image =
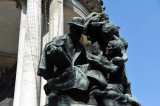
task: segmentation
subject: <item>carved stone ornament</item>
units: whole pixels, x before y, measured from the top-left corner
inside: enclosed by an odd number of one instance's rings
[[[103,3],[103,1],[101,0],[79,0],[89,11],[90,12],[101,12],[105,9],[103,7],[102,9]]]

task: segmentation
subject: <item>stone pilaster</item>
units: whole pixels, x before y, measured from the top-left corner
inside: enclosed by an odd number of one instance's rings
[[[15,84],[14,99],[13,106],[20,106],[19,103],[20,103],[21,83],[22,74],[23,66],[23,62],[24,48],[24,44],[25,38],[27,31],[27,19],[26,8],[26,4],[27,6],[26,2],[22,2],[21,5],[22,3],[21,7],[22,5],[21,12],[21,18],[20,25],[19,40],[18,53],[17,64],[16,79]]]
[[[41,47],[41,0],[27,0],[27,31],[24,42],[24,46],[23,63],[22,73],[21,82],[20,97],[19,106],[37,106],[37,101],[38,103],[37,96],[38,85],[37,76],[37,70],[39,59]]]
[[[63,6],[63,0],[51,0],[51,2],[49,12],[49,31],[43,38],[43,42],[42,40],[43,46],[44,48],[45,44],[52,40],[55,36],[63,35],[64,33],[64,21]],[[45,81],[42,77],[41,80],[41,89],[40,102],[40,106],[44,106],[47,102],[47,98],[44,91],[43,87],[46,83],[46,79]]]
[[[45,93],[43,88],[44,86],[47,82],[45,79],[41,78],[41,85],[40,98],[40,106],[45,106],[43,105],[47,104],[47,97]],[[44,49],[46,42],[47,44],[50,40],[49,37],[50,39],[49,34],[48,32],[46,35],[45,34],[42,40],[42,48]]]
[[[50,39],[51,39],[56,36],[61,35],[65,34],[64,33],[64,25],[63,27],[64,22],[63,9],[63,0],[51,0],[50,8],[50,12],[49,15],[50,13],[49,20],[49,31]]]

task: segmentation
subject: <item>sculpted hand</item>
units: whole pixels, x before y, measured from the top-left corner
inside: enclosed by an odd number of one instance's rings
[[[123,58],[119,57],[114,57],[111,61],[113,64],[118,65],[122,65],[124,62]]]
[[[91,22],[91,24],[93,27],[97,27],[101,26],[105,24],[105,22]]]

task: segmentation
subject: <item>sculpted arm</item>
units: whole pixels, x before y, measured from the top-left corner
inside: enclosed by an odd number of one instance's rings
[[[93,55],[89,53],[87,53],[87,57],[90,64],[94,67],[99,68],[97,69],[104,71],[102,72],[113,73],[118,70],[118,67],[107,60],[108,59],[103,56],[99,56]]]
[[[113,36],[116,41],[119,48],[120,48],[120,52],[121,56],[117,56],[112,59],[111,62],[115,64],[120,65],[124,64],[128,59],[128,57],[126,53],[126,50],[125,50],[123,42],[116,36],[115,35]]]
[[[42,77],[47,80],[51,77],[53,73],[52,70],[55,70],[53,69],[54,67],[53,68],[54,64],[53,62],[51,65],[50,61],[51,61],[48,54],[47,55],[48,49],[48,45],[46,45],[42,53],[39,63],[37,75]]]

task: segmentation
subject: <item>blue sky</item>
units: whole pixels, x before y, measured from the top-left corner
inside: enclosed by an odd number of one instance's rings
[[[109,14],[110,18],[111,21],[122,28],[119,30],[121,35],[129,42],[129,47],[127,51],[127,54],[129,58],[126,64],[126,66],[129,78],[131,81],[131,86],[134,93],[143,106],[160,106],[160,0],[103,0],[106,7],[106,8],[105,12]]]

